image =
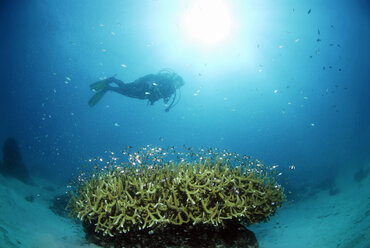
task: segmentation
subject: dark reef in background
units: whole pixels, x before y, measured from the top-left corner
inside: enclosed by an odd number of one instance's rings
[[[115,237],[104,236],[95,232],[95,225],[88,222],[83,222],[84,230],[86,234],[86,239],[90,242],[94,243],[103,247],[110,247],[119,248],[123,247],[128,248],[144,247],[149,248],[173,248],[177,247],[186,248],[215,248],[219,247],[236,248],[258,248],[259,246],[255,234],[237,222],[230,222],[225,227],[208,225],[182,225],[178,226],[174,225],[170,225],[158,228],[150,231],[146,230],[141,230],[137,232],[128,232]]]
[[[67,205],[68,205],[69,197],[67,194],[60,194],[62,195],[58,195],[53,198],[50,203],[49,208],[53,213],[59,216],[66,218],[70,217],[69,213],[66,209]]]
[[[20,153],[19,148],[14,138],[9,138],[4,142],[3,147],[3,161],[0,167],[0,173],[1,173],[5,176],[12,177],[16,178],[23,182],[27,184],[33,184],[33,180],[32,180],[28,171],[25,165],[24,165],[22,157]]]
[[[364,167],[360,168],[354,175],[353,178],[355,181],[360,182],[367,177],[370,173],[370,166],[369,168],[365,168]]]

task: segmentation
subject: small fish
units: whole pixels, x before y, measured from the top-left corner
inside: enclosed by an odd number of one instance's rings
[[[325,70],[326,68],[324,65],[322,69]]]
[[[320,40],[319,38],[315,41],[320,42],[321,42],[321,38]]]
[[[337,44],[337,47],[341,48],[341,45],[339,44]]]
[[[320,29],[318,29],[318,35],[320,35]]]
[[[150,92],[145,92],[145,95],[150,95]]]
[[[312,13],[311,12],[311,7],[308,11],[308,14]]]
[[[69,81],[71,81],[71,78],[67,77],[65,78]]]
[[[153,86],[157,86],[158,84],[154,82],[153,81]]]
[[[114,123],[115,128],[116,127],[117,127],[121,126],[117,123]]]

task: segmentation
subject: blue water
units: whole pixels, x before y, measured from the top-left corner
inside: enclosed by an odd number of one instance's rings
[[[69,178],[86,159],[101,155],[106,150],[119,151],[129,146],[138,147],[149,145],[166,147],[167,146],[216,147],[250,155],[267,163],[277,165],[293,184],[304,181],[321,180],[334,177],[349,167],[359,167],[369,159],[370,144],[369,75],[370,49],[370,4],[367,0],[341,1],[242,1],[226,1],[233,22],[229,38],[215,45],[207,45],[189,39],[183,27],[181,16],[192,6],[192,1],[151,0],[143,1],[8,1],[0,3],[1,47],[0,143],[8,137],[14,137],[19,143],[25,162],[34,175],[47,176],[61,182]],[[127,83],[150,73],[156,73],[163,68],[170,68],[183,77],[186,83],[182,88],[180,102],[167,113],[161,100],[150,106],[143,100],[134,99],[110,92],[94,107],[90,108],[87,103],[93,93],[89,89],[90,84],[102,78],[114,75]],[[288,169],[294,164],[295,170]]]

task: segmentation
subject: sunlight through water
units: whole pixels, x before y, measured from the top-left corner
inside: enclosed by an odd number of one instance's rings
[[[219,0],[197,0],[199,1],[194,1],[187,11],[184,16],[183,21],[187,34],[192,41],[203,43],[205,45],[213,45],[218,44],[223,41],[229,36],[232,24],[232,21],[229,9],[225,1]]]

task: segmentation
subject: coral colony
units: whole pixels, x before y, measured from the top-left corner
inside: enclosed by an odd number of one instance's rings
[[[71,199],[68,206],[73,216],[94,226],[94,231],[97,235],[113,237],[127,233],[138,232],[144,230],[153,232],[160,227],[182,226],[186,228],[192,225],[218,226],[223,227],[229,223],[251,224],[268,220],[277,210],[285,199],[283,189],[276,181],[278,176],[276,171],[249,157],[215,149],[201,149],[195,153],[192,148],[185,148],[185,152],[176,152],[174,147],[165,149],[145,147],[137,152],[130,153],[126,150],[122,153],[128,157],[128,162],[119,162],[119,158],[112,156],[104,166],[95,166],[95,170],[83,179],[81,178],[71,194]],[[105,161],[101,158],[96,160]]]

